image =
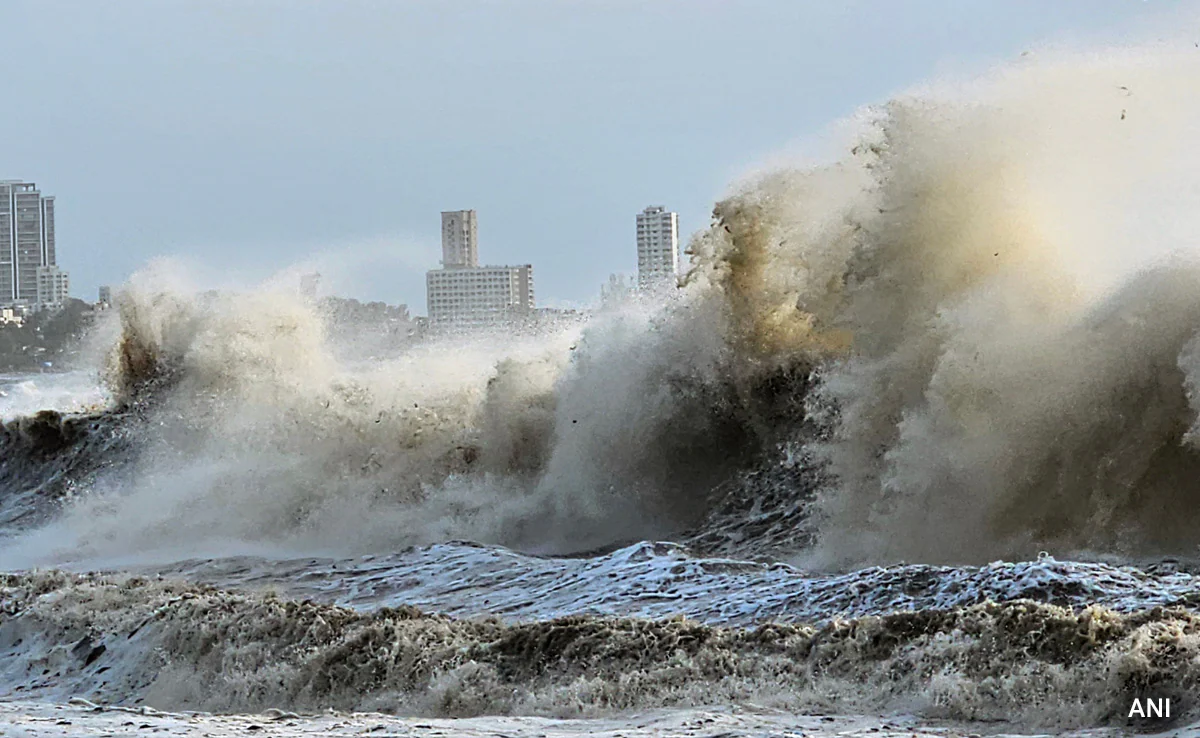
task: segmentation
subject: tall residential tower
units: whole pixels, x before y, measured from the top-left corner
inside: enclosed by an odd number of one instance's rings
[[[641,290],[660,285],[669,284],[673,286],[678,270],[679,252],[678,217],[677,213],[668,211],[662,206],[650,206],[636,216],[638,257],[638,285]]]
[[[478,232],[476,212],[472,210],[446,211],[441,213],[442,225],[443,269],[478,267]]]
[[[0,305],[16,305],[39,306],[39,269],[44,287],[49,273],[46,268],[56,266],[54,214],[54,197],[43,197],[35,184],[17,180],[0,180]],[[55,285],[65,285],[65,274],[53,278]]]

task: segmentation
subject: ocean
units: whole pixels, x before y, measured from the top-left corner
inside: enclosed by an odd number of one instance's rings
[[[1200,420],[1200,275],[1194,130],[1200,126],[1200,54],[1190,47],[1038,55],[969,80],[935,83],[863,110],[838,129],[830,161],[775,161],[732,185],[689,246],[692,267],[677,289],[610,300],[576,323],[549,329],[431,338],[369,361],[346,362],[330,344],[330,327],[312,305],[276,284],[238,293],[210,294],[156,264],[131,279],[89,345],[92,364],[73,372],[0,378],[0,729],[15,735],[119,735],[153,728],[176,734],[360,735],[922,735],[1200,732]]]

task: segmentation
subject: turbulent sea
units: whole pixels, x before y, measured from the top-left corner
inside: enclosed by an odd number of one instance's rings
[[[829,162],[780,163],[734,184],[689,246],[691,268],[678,289],[605,303],[578,324],[525,334],[435,338],[369,361],[348,361],[321,314],[285,289],[207,294],[157,264],[133,278],[91,341],[94,369],[0,380],[0,727],[50,736],[57,719],[116,735],[154,723],[165,730],[340,735],[372,730],[426,734],[810,734],[1097,733],[1183,729],[1200,721],[1200,212],[1199,208],[1200,54],[1190,47],[1036,57],[973,80],[934,84],[864,111],[839,127]],[[1134,701],[1171,699],[1170,719],[1129,718]]]

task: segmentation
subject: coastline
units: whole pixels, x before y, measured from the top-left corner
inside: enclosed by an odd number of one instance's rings
[[[202,713],[171,713],[141,708],[105,707],[78,700],[68,705],[34,702],[0,702],[0,732],[25,738],[68,738],[103,735],[112,737],[157,734],[219,738],[250,735],[286,738],[360,736],[430,738],[443,736],[529,738],[573,738],[592,735],[602,738],[638,738],[657,736],[708,738],[795,737],[950,738],[1059,735],[1069,738],[1105,738],[1129,734],[1125,728],[1106,728],[1047,733],[1024,733],[996,723],[943,723],[904,716],[795,715],[753,706],[673,710],[658,710],[606,718],[578,719],[496,716],[460,718],[398,717],[375,713],[333,713],[303,716],[274,710],[259,714],[217,715]],[[1145,733],[1141,735],[1200,735],[1200,723],[1163,733]]]

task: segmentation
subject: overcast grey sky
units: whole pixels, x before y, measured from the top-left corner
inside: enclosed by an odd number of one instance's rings
[[[439,211],[471,207],[478,210],[482,261],[534,264],[539,304],[579,302],[592,298],[609,273],[635,270],[634,214],[649,203],[679,210],[685,234],[705,226],[713,200],[739,172],[835,120],[942,71],[976,68],[1014,56],[1041,42],[1122,35],[1156,23],[1178,6],[1161,0],[744,0],[507,0],[325,0],[0,0],[0,48],[3,52],[0,177],[34,180],[57,199],[58,254],[78,296],[93,300],[98,283],[116,284],[156,255],[184,254],[218,274],[257,278],[318,254],[348,264],[336,286],[346,296],[406,303],[424,314],[424,270],[438,266]]]

